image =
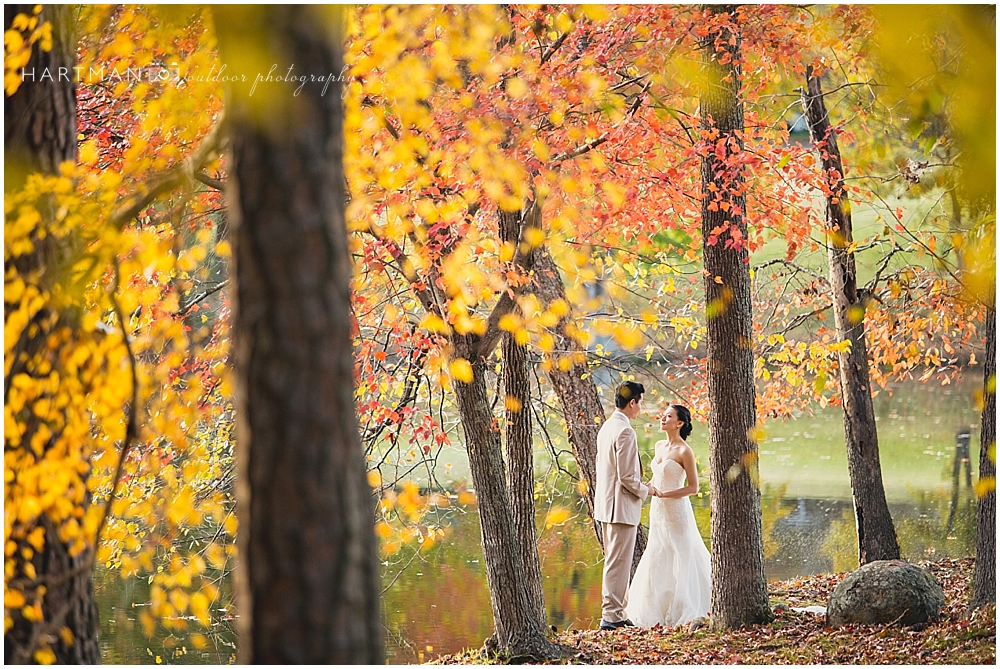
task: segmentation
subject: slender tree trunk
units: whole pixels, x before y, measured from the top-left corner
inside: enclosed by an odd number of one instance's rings
[[[232,87],[227,109],[231,125],[232,169],[230,201],[235,267],[234,353],[237,381],[237,500],[240,518],[238,584],[240,661],[258,663],[379,664],[384,661],[373,503],[367,481],[355,410],[350,302],[351,267],[344,214],[342,110],[339,82],[306,85],[296,96],[292,86],[258,87],[251,98],[247,84]],[[252,65],[277,63],[283,73],[292,64],[299,76],[324,76],[341,71],[340,13],[314,6],[266,6],[216,9],[221,54],[226,62]]]
[[[510,494],[512,517],[519,544],[529,603],[532,609],[532,616],[543,623],[547,621],[540,563],[537,547],[537,533],[535,521],[534,487],[531,421],[529,406],[530,400],[527,349],[514,341],[514,337],[510,332],[503,334],[502,351],[506,413],[507,475]]]
[[[42,620],[27,620],[18,608],[4,608],[12,623],[5,631],[4,663],[37,663],[51,650],[48,660],[59,664],[99,664],[98,613],[92,589],[92,546],[72,555],[71,545],[60,537],[65,519],[55,519],[44,512],[28,525],[15,522],[7,543],[17,548],[5,558],[7,590],[23,595],[26,606],[41,601]],[[39,24],[52,23],[52,49],[46,52],[36,43],[19,89],[5,100],[4,191],[11,192],[21,189],[30,173],[57,174],[62,161],[76,162],[77,146],[75,85],[73,80],[76,40],[73,8],[68,5],[44,5],[38,17]],[[11,362],[6,378],[25,374],[36,377],[45,365],[54,373],[74,374],[83,394],[94,387],[95,376],[101,373],[93,360],[73,372],[64,367],[63,355],[98,335],[81,330],[77,311],[59,310],[49,304],[37,312],[30,326],[23,329],[19,343],[10,347],[23,353]],[[73,239],[36,238],[34,252],[8,260],[8,266],[46,291],[58,278],[66,262],[73,259]],[[41,458],[28,445],[43,426],[52,433],[42,446],[45,454],[59,442],[62,427],[88,419],[83,415],[67,415],[83,408],[71,405],[62,409],[62,419],[45,421],[24,414],[14,417],[26,428],[18,443],[9,442],[10,431],[5,430],[5,454],[33,462]],[[34,16],[34,5],[7,5],[4,9],[4,26],[9,30],[16,15]],[[84,473],[68,487],[67,494],[80,493],[84,513],[91,502]],[[40,549],[26,538],[32,532],[40,531],[45,540]],[[50,336],[63,343],[53,350],[46,344]],[[5,482],[5,489],[21,484],[16,478]],[[41,211],[42,215],[54,219],[55,211]]]
[[[993,481],[993,487],[987,492],[979,496],[977,506],[977,528],[974,579],[971,606],[977,607],[996,603],[996,470],[995,459],[990,459],[989,450],[995,449],[996,415],[996,314],[995,307],[987,309],[985,316],[985,338],[986,346],[984,366],[983,411],[982,415],[979,469],[979,482]]]
[[[530,385],[527,349],[516,342],[513,333],[505,332],[502,339],[502,353],[507,455],[507,474],[513,523],[517,534],[531,614],[544,628],[547,620],[540,562],[537,547],[537,531],[535,523],[533,448],[530,408]],[[509,213],[500,211],[500,240],[514,244],[519,241],[521,222],[527,212]]]
[[[848,194],[844,186],[843,169],[836,133],[829,120],[819,78],[813,75],[811,67],[807,67],[807,87],[803,102],[812,139],[821,156],[821,162],[828,186],[826,217],[831,287],[833,291],[834,310],[838,339],[851,342],[849,350],[838,354],[849,470],[853,494],[859,543],[859,560],[862,565],[876,560],[899,559],[900,551],[885,496],[880,465],[877,431],[871,393],[864,319],[865,305],[858,295],[852,241],[852,225]]]
[[[584,497],[596,536],[603,549],[603,534],[599,523],[593,520],[594,491],[596,487],[597,434],[606,417],[598,396],[596,385],[586,365],[573,360],[574,356],[585,356],[584,349],[568,330],[572,323],[572,314],[567,311],[553,330],[556,342],[554,350],[558,352],[548,376],[559,400],[567,427],[568,438],[576,461],[579,474],[585,483]],[[557,267],[543,246],[536,250],[534,269],[534,289],[541,303],[546,307],[561,300],[569,308],[563,281]],[[647,542],[646,528],[639,524],[631,571],[633,575],[644,550]],[[567,360],[565,369],[559,365],[559,356]]]
[[[486,388],[484,358],[476,356],[471,361],[473,376],[470,383],[455,381],[455,389],[478,505],[488,585],[490,590],[495,624],[495,633],[487,642],[487,649],[516,656],[550,657],[556,654],[556,646],[545,638],[543,621],[537,617],[537,609],[531,602],[518,536],[506,483],[500,432],[490,408]]]
[[[712,574],[712,624],[723,629],[772,620],[765,581],[760,494],[756,483],[757,447],[749,436],[755,424],[755,390],[753,378],[751,297],[745,218],[745,186],[737,156],[742,152],[743,111],[741,99],[741,43],[734,6],[709,6],[712,22],[727,21],[704,39],[706,76],[700,100],[701,127],[711,138],[702,159],[702,209],[706,297],[710,454]]]

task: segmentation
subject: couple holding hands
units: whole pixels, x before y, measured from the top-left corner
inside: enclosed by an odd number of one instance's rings
[[[602,586],[602,630],[612,630],[626,626],[652,627],[657,624],[668,627],[686,623],[707,615],[710,609],[710,556],[697,529],[692,507],[687,497],[698,492],[698,481],[694,453],[685,440],[693,428],[689,409],[677,404],[669,405],[659,421],[667,439],[657,442],[651,463],[652,477],[648,484],[643,482],[636,433],[630,423],[642,410],[643,384],[629,381],[620,385],[615,392],[615,410],[599,431],[598,438],[594,518],[602,524],[605,559]],[[651,496],[648,543],[630,585],[629,576],[643,501]]]

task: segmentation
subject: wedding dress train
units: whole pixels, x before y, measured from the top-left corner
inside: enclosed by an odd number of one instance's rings
[[[664,626],[677,626],[707,615],[710,610],[711,588],[710,584],[711,570],[710,556],[698,531],[690,499],[685,497],[678,499],[653,498],[651,502],[648,543],[632,580],[627,599],[626,611],[629,619],[638,627],[651,627],[658,623]],[[667,491],[683,487],[686,472],[681,464],[663,456],[658,442],[655,457],[651,464],[653,475],[652,485],[659,490]]]

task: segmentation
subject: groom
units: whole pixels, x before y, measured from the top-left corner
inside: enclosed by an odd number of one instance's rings
[[[657,494],[655,489],[641,481],[641,472],[636,433],[629,423],[641,412],[641,397],[644,392],[644,385],[628,380],[617,388],[615,394],[615,410],[600,429],[597,440],[596,485],[594,504],[594,519],[602,524],[605,557],[602,585],[602,620],[599,629],[610,630],[633,625],[625,615],[632,559],[643,502],[650,493]]]

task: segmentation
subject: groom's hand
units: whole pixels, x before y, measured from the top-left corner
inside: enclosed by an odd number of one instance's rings
[[[660,492],[650,483],[651,484],[648,484],[649,491],[651,495],[658,497],[660,496]]]

